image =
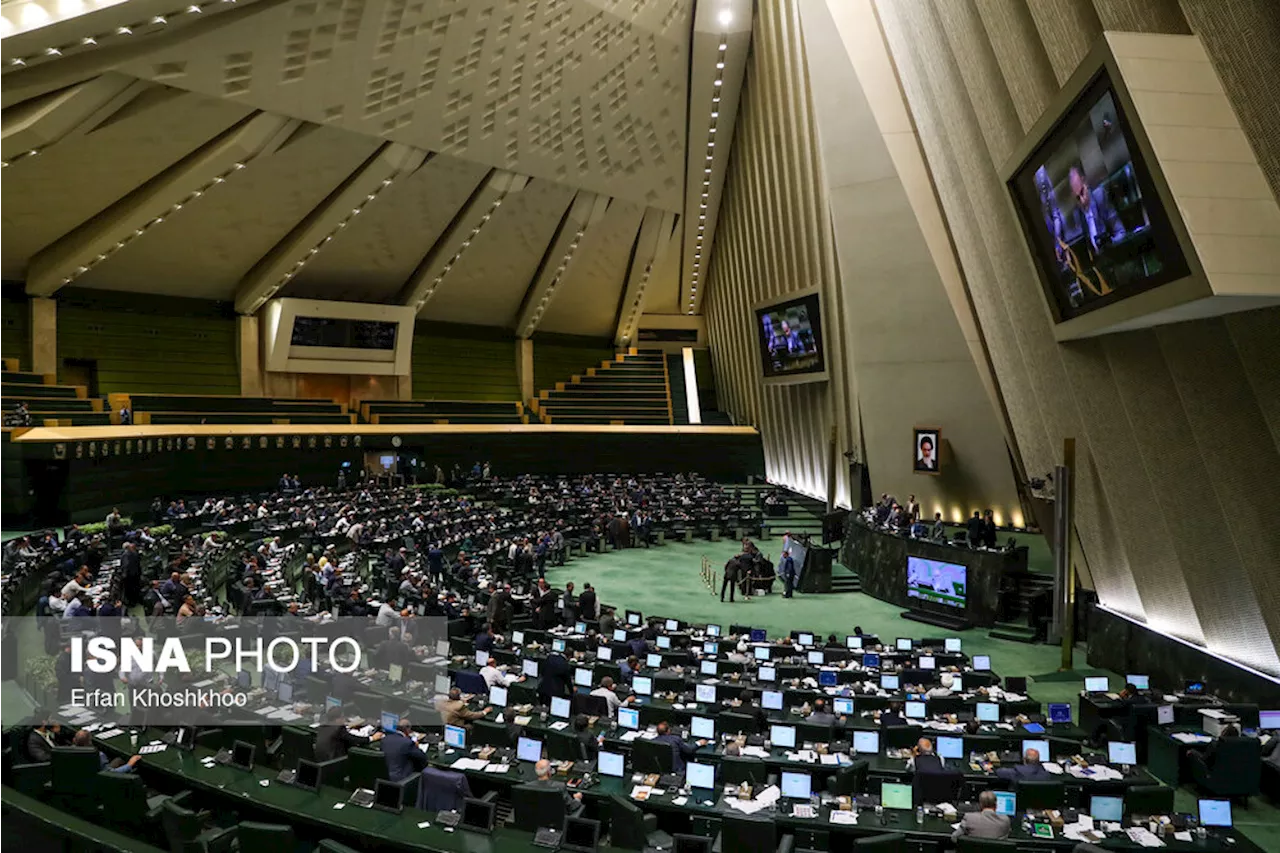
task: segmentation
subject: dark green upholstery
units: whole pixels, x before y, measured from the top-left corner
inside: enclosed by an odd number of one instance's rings
[[[853,850],[863,853],[903,853],[906,849],[906,839],[903,833],[893,832],[855,839],[853,843]]]
[[[1015,785],[1015,791],[1019,810],[1038,809],[1061,809],[1065,803],[1065,783],[1054,781],[1018,781]]]
[[[1193,779],[1199,787],[1217,796],[1226,797],[1246,797],[1258,794],[1260,789],[1262,745],[1258,738],[1244,737],[1224,737],[1215,742],[1211,747],[1203,752],[1193,752],[1188,756]]]
[[[234,837],[235,829],[214,827],[206,829],[203,815],[180,805],[172,798],[162,804],[160,814],[164,835],[171,853],[204,853],[205,848],[219,845],[228,839]]]
[[[236,836],[240,853],[291,853],[297,844],[293,828],[288,825],[245,821],[239,823],[236,829]]]
[[[1139,814],[1143,815],[1162,814],[1172,814],[1174,810],[1174,788],[1162,785],[1142,785],[1126,787],[1123,795],[1124,809],[1125,814]]]
[[[7,397],[11,395],[30,398],[78,398],[78,386],[49,385],[26,383],[11,383],[7,380],[0,384],[0,393]]]
[[[387,778],[386,760],[380,750],[356,747],[348,750],[347,759],[348,784],[352,789],[359,788],[375,789],[377,779]]]
[[[1016,844],[1011,841],[999,839],[987,839],[968,836],[961,836],[956,843],[957,853],[1012,853],[1016,848]]]
[[[864,793],[867,789],[867,781],[870,765],[868,761],[864,759],[853,760],[851,765],[842,767],[832,776],[828,779],[827,788],[829,793],[839,796],[849,796],[859,793]]]

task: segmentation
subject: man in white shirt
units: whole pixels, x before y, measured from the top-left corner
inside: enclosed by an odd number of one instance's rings
[[[611,677],[606,676],[602,679],[600,687],[590,692],[590,695],[597,696],[605,698],[608,709],[608,715],[611,719],[616,717],[617,711],[622,704],[631,704],[634,700],[634,696],[628,696],[625,703],[618,698],[614,690],[614,683]]]
[[[380,606],[376,616],[375,623],[378,627],[387,628],[394,626],[399,618],[399,613],[394,606],[389,603],[384,601]]]
[[[79,593],[87,591],[88,587],[88,580],[86,572],[82,569],[80,573],[75,577],[69,580],[62,588],[60,592],[63,599],[68,600]]]
[[[524,676],[503,673],[497,666],[496,658],[490,657],[485,666],[480,669],[480,674],[484,679],[488,687],[506,687],[524,679]]]
[[[54,614],[60,616],[64,614],[67,609],[68,603],[67,598],[62,595],[54,595],[49,597],[48,605]]]
[[[926,694],[927,698],[942,698],[951,696],[953,691],[954,677],[952,673],[948,672],[943,672],[940,677],[940,686],[934,687],[928,690]]]

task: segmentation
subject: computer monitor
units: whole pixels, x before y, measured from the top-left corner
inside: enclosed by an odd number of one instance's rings
[[[679,625],[678,620],[672,619],[665,619],[665,630],[670,631],[679,631]]]
[[[625,629],[617,628],[613,632],[613,641],[618,642],[627,642],[627,633]]]
[[[1027,677],[1015,677],[1011,676],[1004,679],[1004,688],[1005,692],[1020,695],[1026,695],[1027,691]]]
[[[1031,749],[1035,749],[1040,757],[1041,761],[1051,761],[1049,741],[1046,739],[1024,739],[1021,744],[1022,753],[1025,757],[1026,752]]]
[[[326,711],[331,708],[342,707],[342,702],[339,698],[331,696],[326,696],[325,701],[325,707]]]
[[[706,685],[700,684],[695,686],[695,700],[701,703],[712,703],[716,702],[716,690],[715,685]]]
[[[1049,718],[1050,722],[1056,724],[1070,724],[1072,720],[1072,709],[1070,703],[1050,703],[1048,706]]]
[[[559,638],[555,638],[552,642],[553,651],[560,653],[564,653],[567,647],[565,639]]]
[[[474,660],[477,665],[482,667],[487,665],[489,656],[489,652],[484,650],[477,650],[474,655]]]
[[[750,631],[749,638],[751,642],[756,643],[766,642],[767,638],[767,631],[764,629],[751,628]]]
[[[692,737],[702,739],[714,739],[715,735],[715,730],[714,719],[705,717],[693,716],[691,720],[690,732]]]
[[[486,833],[491,832],[494,825],[496,806],[495,802],[474,798],[466,798],[464,802],[461,818],[459,824],[462,829],[475,832]]]
[[[592,683],[593,674],[590,669],[582,668],[576,668],[574,671],[574,683],[579,686],[587,687],[591,687]]]
[[[975,709],[976,717],[980,722],[1000,722],[1000,706],[995,703],[978,702]]]
[[[623,707],[618,709],[617,716],[619,727],[634,730],[639,728],[639,713],[638,709],[628,708]]]
[[[1149,675],[1143,674],[1126,674],[1125,679],[1127,684],[1131,684],[1139,690],[1145,691],[1150,689],[1150,684]]]
[[[613,651],[611,647],[607,646],[599,646],[596,651],[597,659],[605,661],[613,661]]]
[[[1005,815],[1011,818],[1017,814],[1016,801],[1016,796],[1014,792],[1000,791],[995,792],[996,802],[996,810],[997,814]]]
[[[539,665],[536,660],[524,659],[522,662],[522,674],[531,677],[537,677],[539,672]]]
[[[896,638],[895,648],[900,651],[910,651],[913,647],[913,640],[910,638]]]
[[[519,761],[536,762],[541,760],[543,743],[539,740],[522,736],[518,738],[517,753],[517,757]]]
[[[566,816],[560,842],[559,850],[569,853],[597,853],[600,835],[600,822],[592,819],[570,816]]]
[[[1136,744],[1133,742],[1118,742],[1114,741],[1108,743],[1108,761],[1110,764],[1125,765],[1132,765],[1137,764],[1136,749]]]
[[[944,649],[948,652],[960,652],[962,649],[962,642],[960,638],[946,638],[944,641]]]
[[[715,676],[717,673],[717,662],[714,660],[704,660],[700,662],[700,671],[702,675]]]
[[[837,685],[838,673],[834,670],[821,670],[818,674],[818,682],[820,687],[833,687]]]
[[[444,728],[444,740],[447,745],[457,748],[466,748],[466,729],[460,726],[446,725]]]
[[[811,650],[807,652],[806,659],[809,664],[814,665],[822,665],[825,661],[824,653],[820,650]]]
[[[435,692],[439,694],[444,694],[448,692],[451,686],[450,676],[446,673],[440,673],[435,676],[434,683]],[[536,671],[536,662],[534,665]]]
[[[900,685],[900,679],[898,675],[894,674],[882,674],[880,677],[880,685],[882,689],[889,691],[895,691],[899,689]]]
[[[862,666],[865,668],[878,668],[880,665],[880,655],[877,653],[864,653],[862,657]]]
[[[880,750],[880,739],[878,731],[866,731],[856,730],[853,734],[853,745],[855,754],[878,754]]]
[[[761,704],[762,708],[769,710],[782,710],[783,706],[783,693],[780,691],[763,691],[762,694]]]
[[[704,654],[713,656],[718,654],[718,642],[708,641],[703,643],[703,652]]]
[[[798,634],[797,643],[802,646],[809,646],[814,645],[814,634],[806,632],[802,632]]]
[[[710,837],[685,834],[673,834],[672,839],[672,853],[712,853],[714,839]]]
[[[662,665],[662,658],[660,654],[656,653],[648,653],[646,656],[646,666],[653,668],[660,668]]]
[[[1230,800],[1220,799],[1198,799],[1198,806],[1199,822],[1204,827],[1221,827],[1228,828],[1233,826]]]
[[[632,685],[632,689],[637,695],[646,696],[652,695],[652,680],[649,676],[633,676]]]
[[[635,611],[626,611],[626,621],[628,625],[639,626],[642,620],[642,614]]]
[[[665,635],[661,635],[656,638],[656,644],[659,649],[668,650],[671,648],[671,638]]]
[[[1162,705],[1157,707],[1157,725],[1163,725],[1172,724],[1175,719],[1175,710],[1173,705]]]
[[[285,681],[280,681],[277,688],[277,696],[279,701],[287,704],[291,704],[293,700],[294,690],[294,686],[291,682]]]
[[[883,782],[881,788],[881,805],[886,809],[911,810],[913,806],[913,792],[912,785],[899,783]]]
[[[964,756],[964,746],[962,737],[944,736],[939,736],[936,741],[936,750],[939,757],[943,759],[963,760]]]
[[[1280,709],[1275,710],[1259,710],[1259,728],[1265,730],[1280,730]]]
[[[836,697],[833,701],[834,712],[838,715],[846,716],[854,713],[854,699],[846,697]]]
[[[1109,679],[1105,676],[1098,676],[1096,677],[1086,677],[1084,685],[1085,692],[1094,693],[1106,693],[1109,689]]]
[[[1097,821],[1121,822],[1123,817],[1123,797],[1109,796],[1095,796],[1090,796],[1089,815]]]
[[[400,719],[399,715],[390,712],[382,711],[380,717],[380,727],[382,731],[387,732],[395,731],[399,727]]]
[[[986,655],[975,655],[971,661],[973,670],[978,671],[990,671],[991,667],[990,656]]]
[[[1187,695],[1203,695],[1206,691],[1206,685],[1204,681],[1200,680],[1190,680],[1185,683],[1183,692]]]
[[[805,773],[783,771],[781,782],[781,795],[786,798],[809,800],[812,795],[812,783],[811,776]]]
[[[715,765],[691,762],[686,765],[686,783],[688,787],[706,790],[715,790]]]
[[[922,701],[907,701],[904,705],[904,712],[906,717],[912,719],[923,719],[927,716],[926,711],[926,703]]]
[[[753,652],[754,659],[758,661],[766,661],[770,659],[771,655],[771,648],[768,646],[755,646]]]
[[[953,694],[959,694],[964,691],[963,680],[963,676],[959,673],[953,673],[951,690]]]
[[[231,764],[236,767],[245,770],[253,770],[256,749],[254,745],[246,742],[237,740],[233,744]]]
[[[721,625],[715,624],[708,624],[706,627],[706,634],[709,636],[719,637],[722,633]]]
[[[551,716],[563,719],[568,719],[571,715],[571,704],[569,699],[562,697],[552,697],[551,701],[550,710]]]
[[[183,726],[175,729],[172,744],[179,749],[190,750],[194,749],[197,728],[189,726]]]
[[[918,668],[922,670],[934,670],[936,667],[936,662],[934,656],[922,656],[918,658]]]
[[[776,680],[776,669],[771,666],[765,666],[761,665],[757,672],[757,679],[760,681],[772,682]]]
[[[787,748],[794,748],[796,744],[796,729],[791,726],[775,725],[770,725],[770,740],[776,746]]]
[[[401,784],[384,779],[377,779],[375,786],[375,793],[373,808],[399,815],[403,808],[403,802],[404,790]]]
[[[525,636],[523,631],[518,630],[511,633],[511,644],[517,646],[523,646],[524,642]]]
[[[861,650],[863,646],[863,637],[856,635],[846,635],[845,640],[846,648],[854,650]]]
[[[292,784],[296,787],[313,792],[318,790],[321,780],[321,769],[319,763],[301,758],[298,763],[297,771]]]
[[[598,770],[601,775],[622,778],[625,774],[625,760],[623,754],[604,751],[598,752]]]

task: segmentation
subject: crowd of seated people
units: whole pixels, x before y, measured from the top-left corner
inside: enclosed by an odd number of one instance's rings
[[[862,511],[862,518],[866,523],[876,528],[892,531],[912,538],[944,543],[948,541],[947,525],[940,512],[935,512],[932,519],[924,519],[914,493],[903,504],[885,492],[873,506]],[[971,548],[995,549],[997,545],[997,529],[993,509],[974,511],[973,516],[965,524],[963,542]]]

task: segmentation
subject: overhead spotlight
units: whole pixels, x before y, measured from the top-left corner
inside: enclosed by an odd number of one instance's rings
[[[152,25],[164,25],[168,23],[164,16],[158,15],[153,17],[151,21]]]
[[[14,58],[9,61],[12,66],[23,66],[26,64],[24,60],[20,58]]]
[[[719,52],[723,52],[727,50],[727,43],[725,42],[721,42],[719,46]]]
[[[718,19],[721,26],[728,26],[732,23],[733,17],[732,11],[728,8],[723,8],[719,14]]]
[[[711,167],[710,169],[709,167],[704,170],[706,174],[711,174]]]
[[[724,69],[725,65],[723,61],[717,63],[716,68],[719,70]]]
[[[116,35],[132,35],[132,31],[129,27],[121,26],[116,29]]]
[[[382,181],[382,186],[387,186],[391,184],[392,183],[392,179],[391,178],[387,178]]]
[[[715,95],[713,98],[713,103],[718,103],[721,99],[719,95]]]
[[[187,7],[186,12],[190,14],[197,14],[202,12],[201,6],[193,4]]]
[[[718,111],[714,111],[710,114],[713,119],[718,118],[718,114],[719,115]]]
[[[58,48],[50,47],[45,50],[45,55],[53,57],[62,55],[61,51]]]
[[[243,162],[237,162],[232,165],[235,170],[240,170],[246,167]]]
[[[366,195],[366,200],[371,201],[375,198],[375,195],[372,193]]]
[[[723,80],[719,78],[717,78],[713,83],[713,87],[718,87],[722,86],[723,82]]]

